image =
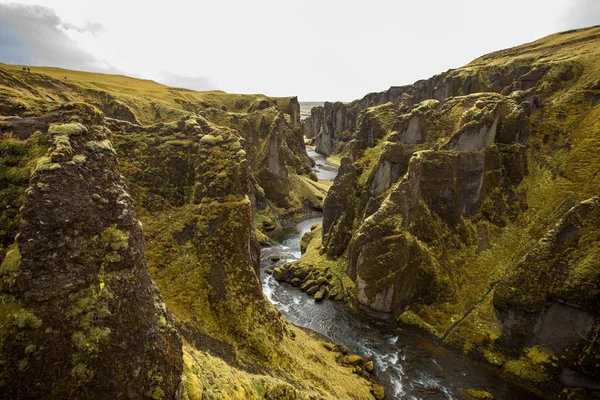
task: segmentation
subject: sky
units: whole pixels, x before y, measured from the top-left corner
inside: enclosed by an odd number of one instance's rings
[[[298,1],[276,0],[144,1],[122,0],[20,0],[8,2],[0,0],[0,62],[36,66],[54,66],[78,70],[113,73],[154,80],[172,86],[203,90],[218,89],[233,93],[261,93],[273,96],[298,95],[300,101],[351,101],[368,93],[410,83],[465,64],[486,53],[532,41],[556,32],[600,24],[600,0],[368,0],[306,0]]]

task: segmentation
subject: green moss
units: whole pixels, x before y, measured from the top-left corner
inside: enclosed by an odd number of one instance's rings
[[[108,244],[113,251],[117,251],[127,249],[129,246],[128,241],[130,236],[129,232],[125,232],[118,229],[115,224],[107,228],[103,231],[101,236],[103,243]]]
[[[36,165],[37,160],[45,154],[49,146],[48,136],[39,133],[35,133],[25,141],[4,137],[0,142],[0,179],[3,183],[0,189],[0,258],[3,258],[7,247],[12,243],[16,234],[20,219],[20,211],[33,167]]]
[[[440,332],[436,328],[425,321],[418,315],[411,311],[406,309],[398,318],[399,321],[405,324],[414,326],[418,327],[431,334],[437,337],[440,337]]]
[[[555,357],[551,350],[541,346],[535,346],[525,350],[525,355],[517,359],[508,360],[504,365],[504,370],[517,376],[522,379],[539,383],[550,381],[552,378],[548,370],[557,366]]]
[[[152,399],[157,400],[158,400],[162,399],[165,395],[164,391],[159,387],[156,387],[152,392],[152,396],[151,394]]]
[[[468,354],[471,350],[485,347],[489,348],[493,347],[494,343],[502,334],[502,323],[498,318],[492,304],[492,293],[485,297],[482,304],[478,304],[472,311],[464,316],[464,318],[454,330],[446,332],[445,336],[445,341],[459,348],[462,348],[463,352]],[[490,356],[488,361],[497,364],[501,361],[501,357],[487,350],[486,351]]]
[[[0,266],[0,276],[17,272],[19,271],[19,268],[21,259],[19,249],[17,245],[13,243],[8,249],[4,258]]]
[[[38,329],[42,324],[42,320],[36,316],[33,312],[27,310],[23,310],[17,314],[15,320],[16,324],[19,328],[26,329],[24,328]]]
[[[479,400],[491,400],[493,399],[493,395],[488,392],[480,390],[472,389],[469,389],[465,390],[465,393],[471,397],[471,398]]]
[[[486,349],[483,353],[484,359],[489,363],[496,366],[503,366],[506,361],[506,357],[502,353],[496,352],[491,351]]]
[[[78,154],[73,156],[72,161],[73,161],[78,164],[84,164],[87,160],[88,159],[84,156],[86,155]]]
[[[104,272],[99,274],[98,281],[79,293],[71,308],[66,311],[66,315],[77,330],[73,333],[71,340],[76,351],[71,356],[73,367],[71,374],[80,385],[90,381],[95,375],[95,371],[88,366],[109,343],[112,332],[105,324],[105,319],[112,315],[108,308],[108,303],[114,296],[106,286]]]
[[[208,135],[203,136],[200,141],[201,144],[215,145],[220,143],[224,141],[223,137],[219,136],[215,136],[210,134],[206,134]]]
[[[19,361],[18,366],[19,371],[25,371],[27,368],[29,364],[28,360],[27,359],[23,359]]]
[[[88,132],[88,129],[80,123],[77,122],[73,123],[61,124],[55,125],[51,125],[48,130],[49,135],[64,135],[67,137],[73,135],[73,136],[82,134]]]
[[[113,147],[112,143],[108,140],[97,141],[93,140],[87,142],[85,146],[95,153],[100,153],[107,152],[111,153],[116,154],[116,152]]]
[[[326,271],[331,273],[331,279],[327,280],[331,284],[340,292],[350,294],[353,290],[354,285],[349,282],[345,282],[347,263],[347,255],[343,255],[335,260],[329,260],[325,254],[321,252],[322,246],[322,225],[318,224],[313,230],[305,235],[302,239],[307,248],[297,263],[301,268],[305,268],[311,276],[323,276]]]

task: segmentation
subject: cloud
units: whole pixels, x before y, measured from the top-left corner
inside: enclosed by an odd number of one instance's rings
[[[168,71],[164,71],[159,74],[158,81],[169,86],[183,88],[191,89],[201,91],[217,89],[217,85],[214,81],[209,78],[200,76],[193,77],[180,75]]]
[[[596,0],[569,0],[559,24],[560,29],[572,29],[588,27],[600,24],[600,1]]]
[[[62,67],[72,69],[116,73],[121,72],[104,61],[100,60],[67,35],[67,30],[75,30],[81,33],[88,32],[92,33],[101,32],[103,28],[100,24],[89,23],[82,26],[75,26],[60,19],[52,9],[39,6],[28,6],[13,4],[0,4],[0,61],[11,64],[44,65]]]

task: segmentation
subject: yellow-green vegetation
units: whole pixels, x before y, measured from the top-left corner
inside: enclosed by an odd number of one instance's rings
[[[335,286],[339,292],[345,292],[344,281],[346,276],[347,258],[341,257],[335,260],[329,260],[322,250],[322,225],[320,224],[313,230],[306,234],[310,239],[307,244],[306,249],[298,263],[300,265],[318,272],[329,271],[332,273],[332,279],[329,280],[331,284]]]
[[[469,265],[464,270],[468,277],[463,288],[471,287],[482,292],[492,283],[501,279],[569,208],[577,203],[597,194],[600,183],[600,163],[596,155],[600,149],[600,141],[597,134],[600,129],[600,108],[592,100],[599,95],[598,80],[600,76],[598,46],[594,38],[598,28],[565,35],[553,35],[525,47],[530,52],[508,50],[478,59],[488,65],[492,64],[527,62],[534,57],[541,63],[549,59],[556,60],[558,71],[577,69],[570,79],[549,74],[542,80],[542,88],[557,87],[556,82],[561,85],[544,100],[545,108],[532,114],[531,123],[537,133],[528,139],[528,172],[517,190],[527,194],[527,209],[503,228],[490,225],[483,231],[478,222],[477,230],[486,234],[490,247],[482,252],[473,247],[469,252],[460,251],[461,265]],[[487,307],[481,307],[464,321],[467,327],[461,327],[447,338],[452,342],[460,343],[465,351],[469,351],[474,342],[482,342],[481,334],[498,325],[494,310],[485,303]],[[593,296],[594,289],[587,286],[593,279],[590,274],[598,274],[590,267],[598,258],[597,250],[598,237],[587,236],[587,243],[579,242],[581,258],[572,262],[580,268],[569,273],[569,287],[575,287],[587,291],[585,296]],[[511,362],[511,372],[516,374],[523,373],[525,379],[540,380],[542,372],[535,370],[531,371],[523,367],[524,359]],[[481,296],[466,296],[462,289],[458,298],[476,298]],[[474,330],[466,328],[473,324],[482,327]],[[483,282],[477,282],[477,276],[486,276]]]
[[[516,359],[511,359],[505,362],[504,367],[505,371],[515,375],[519,378],[540,383],[548,381],[551,377],[548,373],[548,368],[557,367],[557,360],[552,351],[546,348],[538,346],[535,346],[524,350],[524,355]]]
[[[87,363],[99,354],[99,352],[106,349],[107,340],[111,333],[111,329],[105,326],[105,320],[112,316],[107,303],[113,298],[113,294],[108,290],[104,281],[105,278],[101,272],[98,282],[93,284],[88,288],[80,293],[74,304],[65,314],[72,322],[78,328],[72,336],[72,341],[76,351],[72,356],[72,363],[73,367],[71,374],[80,384],[84,384],[90,381],[94,376],[94,372],[88,368]]]
[[[246,156],[252,173],[258,177],[256,192],[266,192],[266,199],[259,199],[259,212],[276,220],[284,220],[302,211],[305,205],[302,198],[288,198],[288,193],[295,191],[297,182],[291,183],[285,178],[281,182],[261,179],[259,175],[266,165],[265,157],[269,147],[269,134],[280,137],[279,152],[284,153],[285,165],[280,166],[291,174],[306,175],[311,173],[309,160],[305,153],[298,121],[299,105],[296,99],[291,97],[275,98],[262,95],[246,95],[230,94],[219,91],[199,92],[187,89],[173,88],[148,80],[141,80],[118,75],[91,73],[47,67],[37,67],[26,73],[18,66],[0,64],[0,72],[12,85],[0,85],[0,93],[4,94],[0,107],[0,115],[39,116],[66,102],[84,102],[94,106],[112,120],[111,128],[118,131],[132,128],[120,121],[144,125],[161,124],[156,128],[166,135],[160,135],[164,145],[180,147],[181,155],[190,150],[189,133],[202,132],[201,144],[215,144],[223,138],[214,134],[216,126],[230,127],[232,134],[240,137],[241,143],[237,152],[239,156]],[[109,141],[90,141],[87,146],[96,152],[113,151]],[[39,171],[51,171],[60,168],[59,162],[44,160],[39,165]],[[77,124],[61,128],[68,137],[69,129],[77,129]],[[318,208],[321,202],[312,199],[309,203]],[[86,161],[78,156],[74,161],[82,165]]]
[[[495,341],[499,338],[502,333],[502,323],[497,317],[493,309],[491,293],[484,298],[482,305],[477,306],[474,311],[470,313],[457,325],[455,330],[447,331],[445,340],[449,343],[460,345],[465,353],[469,352],[476,346],[486,345],[492,348]],[[495,359],[494,354],[488,350],[486,354],[490,354],[486,359],[493,364],[499,364]]]
[[[355,398],[364,399],[372,398],[371,391],[372,384],[365,379],[361,379],[351,372],[355,369],[352,365],[342,365],[336,360],[339,355],[332,347],[297,328],[290,328],[293,332],[293,336],[285,339],[281,344],[285,362],[276,367],[277,373],[273,376],[258,374],[253,374],[227,364],[221,359],[213,356],[206,352],[197,350],[189,344],[184,344],[184,373],[183,377],[184,399],[197,399],[201,398],[218,399],[243,399],[284,398],[307,399],[317,398],[330,399]]]
[[[458,392],[463,394],[469,397],[470,398],[478,400],[493,400],[493,395],[488,392],[471,388],[469,389],[459,389]]]
[[[302,214],[302,208],[306,205],[314,207],[322,206],[323,199],[326,195],[329,188],[330,184],[324,181],[318,181],[316,182],[303,175],[291,175],[289,179],[293,189],[290,193],[290,197],[295,204],[297,204],[294,208],[300,211],[298,214]]]
[[[16,235],[20,219],[20,208],[23,202],[30,176],[38,161],[46,152],[50,144],[48,136],[38,132],[25,140],[20,140],[12,136],[11,132],[4,132],[0,141],[0,213],[0,260],[4,257],[6,250]]]
[[[0,63],[0,73],[18,84],[2,87],[1,93],[10,99],[4,106],[7,110],[0,107],[0,114],[9,115],[16,112],[22,116],[40,115],[61,103],[68,101],[86,102],[95,105],[108,117],[121,119],[136,123],[147,124],[177,120],[190,112],[198,112],[211,107],[222,108],[234,112],[246,112],[262,101],[266,102],[266,106],[279,106],[285,112],[289,112],[291,98],[272,98],[262,95],[234,95],[219,91],[200,92],[181,88],[172,88],[150,80],[144,80],[123,76],[70,70],[51,67],[34,67],[31,72],[24,73],[19,66]]]
[[[216,126],[198,116],[193,122],[188,119],[159,133],[149,127],[145,134],[124,131],[117,134],[117,152],[122,155],[122,168],[133,186],[132,195],[138,199],[138,214],[143,225],[146,242],[145,255],[149,269],[161,292],[169,309],[186,340],[184,384],[188,398],[258,398],[268,392],[275,396],[295,392],[319,393],[319,397],[349,397],[340,387],[316,379],[313,374],[321,354],[336,362],[315,340],[289,326],[261,292],[254,269],[258,260],[258,247],[253,232],[252,205],[248,194],[248,159],[256,156],[256,149],[252,151],[251,137],[246,141],[233,130]],[[279,207],[268,199],[266,203],[280,215],[314,204],[321,204],[324,194],[323,185],[291,172],[283,185],[289,193],[288,208]],[[336,366],[331,372],[331,382],[356,381],[348,386],[368,395],[369,383],[357,377],[344,367]],[[256,219],[256,226],[276,226],[272,212],[260,209]],[[257,197],[261,198],[260,187],[255,187]],[[242,143],[248,151],[241,154]],[[262,371],[252,375],[247,371]],[[240,120],[251,117],[239,115]]]
[[[126,363],[103,368],[114,354],[127,354],[138,366],[118,373],[145,396],[156,399],[173,397],[178,362],[185,364],[184,384],[186,398],[370,398],[371,382],[336,361],[338,354],[325,348],[320,341],[288,324],[262,293],[256,274],[260,252],[254,228],[266,221],[275,227],[287,218],[320,209],[329,185],[314,178],[298,125],[298,105],[295,98],[272,98],[261,95],[232,95],[221,92],[196,92],[125,77],[38,67],[28,74],[2,63],[0,76],[11,85],[0,84],[0,132],[2,223],[1,262],[0,347],[9,339],[15,372],[25,383],[27,371],[37,371],[44,356],[62,363],[56,394],[69,390],[85,393],[92,381],[126,367]],[[65,302],[65,308],[49,311],[24,308],[13,294],[17,274],[30,268],[63,282],[43,293],[55,308]],[[17,232],[33,235],[34,223],[43,228],[50,220],[54,229],[51,235],[62,261],[47,259],[42,268],[31,264],[32,239],[19,249]],[[37,210],[25,201],[26,224],[20,224],[19,216],[25,197],[40,204]],[[73,187],[72,209],[64,209],[67,179]],[[64,353],[42,345],[47,336],[66,349]],[[27,343],[20,343],[19,330],[35,332]],[[183,361],[177,332],[187,341]],[[51,208],[63,213],[60,218],[43,214]],[[144,305],[137,313],[127,308],[139,303]],[[136,345],[127,342],[140,332]],[[157,285],[145,272],[146,264]],[[130,207],[135,201],[137,216]],[[122,342],[127,349],[117,351]],[[22,384],[14,392],[26,390]],[[143,225],[145,244],[140,235]]]
[[[340,149],[344,140],[333,136],[334,156],[349,156],[358,178],[351,188],[334,184],[326,201],[325,215],[344,209],[329,225],[334,227],[350,215],[354,223],[344,225],[344,232],[329,231],[322,240],[352,236],[348,249],[342,255],[349,277],[339,279],[354,284],[355,301],[378,312],[390,304],[400,323],[417,326],[467,354],[482,358],[526,380],[539,382],[557,379],[557,369],[539,368],[538,347],[515,359],[511,348],[533,338],[533,326],[553,301],[571,302],[593,321],[597,316],[599,260],[597,202],[600,185],[600,137],[600,26],[552,35],[535,42],[483,56],[464,67],[421,81],[399,93],[393,102],[364,109],[357,120],[351,140]],[[586,339],[555,357],[560,368],[575,368],[597,377],[592,366],[596,352],[584,350],[597,345],[597,337],[586,330]],[[504,322],[509,317],[506,310],[527,313],[531,326],[512,335]],[[314,236],[300,262],[328,265]],[[332,193],[358,193],[355,201],[326,207]],[[336,132],[346,127],[327,128]]]
[[[153,214],[150,218],[142,217],[147,241],[146,256],[151,273],[156,280],[170,310],[178,321],[219,340],[245,349],[239,358],[255,358],[266,363],[272,362],[278,356],[277,341],[272,335],[276,332],[266,325],[281,323],[274,309],[266,308],[265,300],[248,281],[253,273],[248,259],[248,244],[251,234],[250,203],[245,199],[237,202],[214,202],[196,205],[188,205],[181,208],[168,210],[162,214]],[[240,302],[240,297],[246,301]]]
[[[331,155],[326,158],[326,161],[334,165],[339,167],[341,162],[341,157],[337,155]]]
[[[0,265],[0,275],[4,277],[4,276],[18,271],[20,262],[20,255],[17,243],[10,246],[9,247],[1,264]]]

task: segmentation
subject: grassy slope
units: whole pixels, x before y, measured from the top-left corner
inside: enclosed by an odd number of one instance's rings
[[[31,108],[32,111],[45,110],[59,102],[70,101],[82,101],[98,103],[98,92],[107,94],[132,110],[140,123],[147,124],[177,119],[188,111],[197,110],[203,107],[225,107],[231,111],[245,112],[255,101],[269,98],[263,95],[246,95],[230,94],[220,91],[206,91],[202,92],[179,88],[174,88],[149,80],[138,79],[125,76],[77,71],[51,67],[34,67],[31,72],[23,72],[21,66],[0,63],[0,69],[12,74],[16,81],[12,82],[0,75],[4,85],[0,90],[0,96],[4,94],[18,99]]]
[[[473,291],[459,291],[459,298],[471,298],[463,309],[475,303],[479,303],[473,312],[453,331],[449,334],[446,340],[463,348],[466,353],[480,346],[487,360],[496,364],[504,364],[506,370],[530,380],[544,380],[543,368],[526,356],[517,361],[504,360],[494,352],[501,325],[490,302],[493,291],[484,296],[485,289],[508,274],[524,254],[534,246],[537,242],[571,206],[598,194],[600,187],[600,159],[596,156],[600,150],[600,107],[589,97],[590,89],[595,87],[596,96],[600,95],[600,27],[571,33],[557,34],[523,46],[491,54],[476,60],[468,66],[482,65],[500,66],[512,63],[526,63],[539,62],[561,63],[565,68],[573,68],[576,75],[566,80],[544,100],[544,110],[532,114],[530,121],[535,133],[528,141],[527,151],[529,172],[517,190],[523,190],[527,195],[527,210],[505,228],[498,231],[491,238],[492,248],[478,254],[475,248],[467,247],[454,255],[455,266],[468,265],[465,285]],[[426,314],[433,310],[423,310],[421,315],[430,321],[442,321]],[[556,83],[551,81],[560,77],[550,76],[544,79],[548,87]],[[449,325],[438,323],[438,328],[445,332]]]

